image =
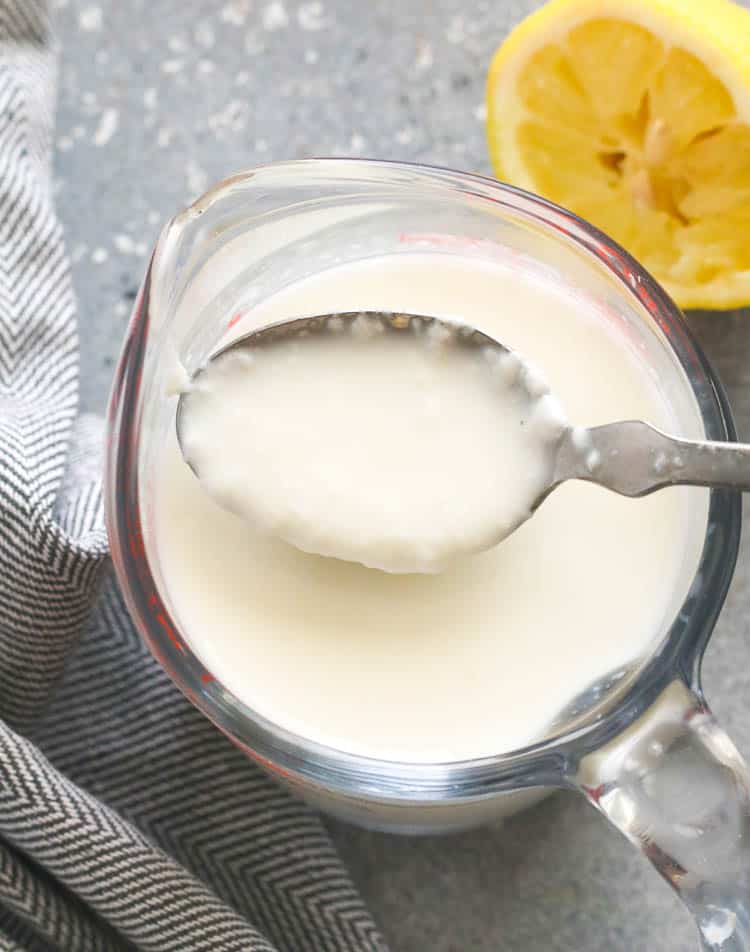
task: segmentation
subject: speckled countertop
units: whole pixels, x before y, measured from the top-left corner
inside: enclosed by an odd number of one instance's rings
[[[158,225],[211,182],[241,168],[277,159],[315,155],[364,155],[422,161],[488,172],[483,129],[483,77],[492,52],[511,24],[539,4],[529,0],[118,0],[53,0],[62,49],[56,168],[57,201],[73,258],[82,333],[82,403],[85,410],[101,411],[130,308]],[[397,952],[592,952],[677,951],[695,949],[692,927],[665,883],[580,800],[559,794],[501,826],[450,838],[404,839],[334,826],[335,839]],[[750,755],[750,646],[746,638],[750,593],[750,554],[745,544],[730,596],[707,656],[704,683],[715,710],[746,755]],[[741,437],[750,438],[750,327],[750,313],[689,317],[728,387]]]

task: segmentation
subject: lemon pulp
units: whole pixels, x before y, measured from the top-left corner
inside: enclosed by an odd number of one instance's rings
[[[682,306],[729,307],[750,303],[750,56],[750,13],[725,0],[638,0],[629,4],[625,15],[620,4],[590,0],[555,0],[516,28],[496,54],[488,79],[488,136],[495,174],[562,204],[604,230],[643,262]]]

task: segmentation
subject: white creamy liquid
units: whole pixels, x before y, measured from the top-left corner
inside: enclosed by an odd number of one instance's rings
[[[397,573],[443,571],[460,555],[485,550],[502,540],[530,515],[537,499],[550,484],[558,445],[566,425],[563,411],[538,374],[515,354],[487,345],[466,344],[461,326],[412,320],[399,330],[390,329],[377,316],[360,315],[353,320],[337,316],[313,333],[242,346],[211,360],[185,392],[180,417],[181,450],[207,492],[224,508],[245,518],[255,530],[274,535],[305,552],[358,562],[369,567]]]
[[[704,490],[671,489],[640,500],[626,499],[587,483],[569,483],[556,490],[527,523],[496,548],[463,558],[440,575],[391,575],[351,563],[309,555],[279,541],[250,532],[246,521],[221,509],[207,494],[182,459],[173,431],[156,470],[154,517],[155,541],[168,603],[187,641],[212,673],[251,709],[288,730],[326,745],[372,757],[428,762],[458,760],[510,751],[539,738],[562,709],[593,682],[650,650],[683,600],[699,559],[708,495]],[[230,332],[237,336],[261,325],[302,314],[366,308],[413,311],[448,317],[458,314],[534,361],[575,423],[593,425],[635,417],[677,434],[681,429],[652,379],[616,329],[605,325],[591,305],[542,280],[502,265],[446,255],[425,253],[382,257],[330,270],[288,288],[259,305]]]

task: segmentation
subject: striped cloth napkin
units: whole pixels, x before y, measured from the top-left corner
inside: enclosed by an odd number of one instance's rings
[[[5,952],[152,950],[159,952],[383,951],[386,947],[317,817],[271,782],[182,698],[139,640],[130,623],[108,565],[99,489],[100,422],[77,417],[77,347],[74,301],[61,231],[52,206],[49,171],[55,76],[44,0],[0,0],[0,951]]]

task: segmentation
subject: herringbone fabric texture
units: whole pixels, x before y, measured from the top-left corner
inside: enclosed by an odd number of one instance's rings
[[[55,77],[44,0],[0,0],[0,952],[124,952],[131,949],[158,952],[299,952],[373,952],[386,948],[317,818],[258,771],[179,695],[135,635],[108,567],[98,481],[101,427],[93,418],[77,419],[77,347],[73,296],[61,232],[51,204],[48,168]]]

